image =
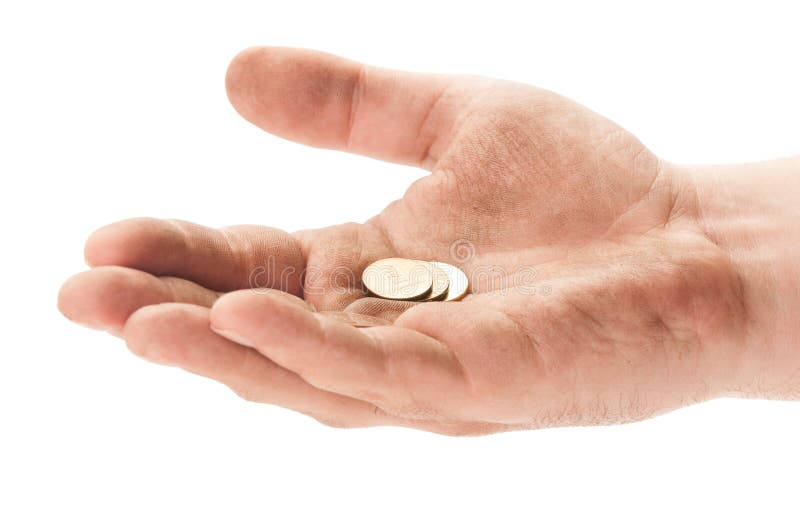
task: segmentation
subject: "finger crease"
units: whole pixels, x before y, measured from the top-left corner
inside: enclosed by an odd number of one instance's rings
[[[366,84],[366,65],[360,65],[356,77],[351,94],[346,133],[345,140],[345,150],[351,150],[352,139],[357,117],[357,114]]]

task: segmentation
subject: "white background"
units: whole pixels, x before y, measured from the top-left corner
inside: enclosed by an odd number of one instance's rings
[[[658,154],[676,162],[715,163],[757,160],[800,153],[800,39],[794,5],[754,2],[746,9],[723,4],[665,2],[658,9],[645,2],[537,5],[531,2],[290,2],[28,2],[3,0],[0,9],[0,172],[2,275],[0,375],[0,530],[427,530],[488,529],[597,530],[799,529],[800,404],[722,399],[629,426],[549,430],[457,439],[398,429],[335,430],[276,407],[244,403],[221,385],[135,359],[118,339],[74,326],[55,311],[59,283],[83,266],[81,244],[92,228],[130,216],[177,217],[211,225],[262,223],[290,230],[369,218],[422,174],[419,170],[292,144],[267,135],[240,119],[226,101],[223,80],[228,60],[240,49],[257,43],[317,48],[379,65],[415,70],[482,74],[528,82],[561,92],[612,118],[634,132]]]

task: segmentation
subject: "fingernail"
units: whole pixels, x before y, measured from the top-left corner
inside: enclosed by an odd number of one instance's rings
[[[228,330],[221,329],[211,326],[211,330],[217,334],[226,338],[238,344],[252,348],[256,347],[247,339],[232,331]]]

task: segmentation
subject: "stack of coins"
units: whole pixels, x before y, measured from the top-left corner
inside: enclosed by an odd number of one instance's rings
[[[452,265],[440,262],[432,262],[400,258],[388,258],[373,262],[362,273],[362,285],[371,296],[392,300],[407,301],[456,301],[464,297],[468,289],[468,280],[463,271]]]

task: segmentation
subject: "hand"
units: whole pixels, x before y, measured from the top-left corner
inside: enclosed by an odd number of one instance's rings
[[[92,269],[68,280],[60,295],[60,308],[70,319],[123,336],[132,351],[154,362],[177,366],[222,382],[247,399],[283,405],[335,426],[401,425],[450,434],[481,433],[520,428],[633,421],[742,388],[755,326],[744,269],[704,226],[700,192],[690,172],[660,160],[621,127],[561,96],[525,85],[475,78],[413,74],[368,67],[318,52],[260,47],[245,51],[232,62],[226,83],[232,104],[247,119],[266,130],[292,140],[424,167],[431,172],[369,221],[289,234],[276,229],[245,225],[217,230],[177,221],[128,220],[102,228],[91,236],[84,251]],[[412,304],[364,298],[359,283],[361,270],[374,260],[391,256],[455,263],[471,277],[471,293],[461,302]],[[343,310],[385,317],[394,325],[357,329],[314,311]]]

